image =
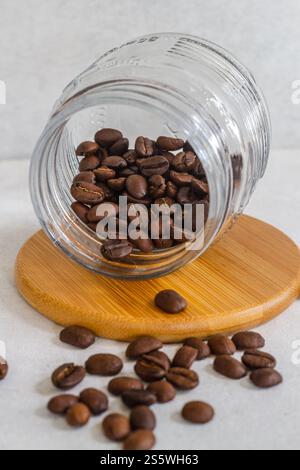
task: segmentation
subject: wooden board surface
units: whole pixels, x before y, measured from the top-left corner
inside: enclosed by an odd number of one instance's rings
[[[41,231],[37,233],[25,243],[18,256],[16,263],[16,282],[20,293],[34,308],[56,323],[63,325],[78,324],[93,329],[99,336],[120,340],[129,340],[139,335],[148,334],[156,336],[167,342],[178,341],[189,336],[206,337],[219,332],[231,332],[256,326],[271,319],[286,309],[300,294],[300,252],[297,246],[284,234],[271,226],[251,217],[242,216],[230,232],[199,259],[174,273],[162,278],[144,281],[122,281],[109,279],[95,274],[74,263],[55,247]],[[153,302],[156,293],[164,289],[175,289],[188,300],[189,306],[185,312],[175,315],[168,315],[158,310]]]

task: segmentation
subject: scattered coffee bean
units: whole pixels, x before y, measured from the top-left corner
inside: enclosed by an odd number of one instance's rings
[[[199,383],[199,379],[198,375],[195,371],[183,368],[172,367],[169,371],[166,377],[169,382],[176,388],[180,390],[189,390],[193,389],[197,387]]]
[[[138,390],[127,390],[129,391],[125,391],[122,395],[122,399],[125,405],[129,407],[130,408],[140,405],[150,406],[156,403],[157,400],[155,395],[152,393],[148,391]]]
[[[131,429],[133,430],[144,429],[153,430],[156,426],[156,419],[154,414],[150,408],[144,405],[140,405],[133,408],[130,415],[130,419]]]
[[[184,345],[189,346],[197,350],[198,354],[196,360],[202,360],[208,358],[211,354],[210,348],[209,347],[207,343],[198,338],[190,337],[192,338],[187,338],[184,343]]]
[[[0,355],[0,380],[2,380],[7,376],[8,370],[8,364],[6,360],[4,360]]]
[[[258,333],[254,332],[240,332],[233,336],[232,340],[238,350],[257,349],[263,348],[265,345],[265,341],[263,337]]]
[[[61,415],[65,414],[69,408],[76,404],[79,400],[77,396],[68,394],[64,394],[66,395],[59,395],[52,398],[48,403],[48,409],[51,413]]]
[[[276,359],[270,354],[267,353],[262,351],[256,350],[247,350],[244,354],[242,358],[243,363],[250,369],[253,370],[259,369],[270,368],[272,369],[276,367],[277,363]]]
[[[182,414],[183,418],[187,421],[197,424],[206,424],[211,421],[214,417],[215,413],[213,408],[209,404],[199,401],[193,401],[188,403],[183,407]]]
[[[77,147],[76,154],[78,156],[87,156],[92,154],[96,154],[99,152],[100,148],[98,144],[94,142],[90,141],[85,141],[87,142],[83,142]]]
[[[95,140],[101,147],[108,148],[118,141],[123,138],[123,136],[121,132],[117,130],[109,128],[104,128],[97,132],[95,136]]]
[[[71,193],[75,200],[84,204],[89,205],[93,205],[100,204],[106,197],[105,193],[103,189],[91,183],[81,182],[77,182],[72,185],[71,189]]]
[[[82,403],[76,403],[67,410],[66,417],[67,422],[70,426],[75,427],[81,427],[87,424],[91,416],[89,408],[84,404]]]
[[[226,377],[233,379],[241,379],[247,375],[247,370],[245,366],[240,362],[232,357],[233,356],[224,355],[223,356],[219,356],[215,358],[214,365],[214,369],[220,374]]]
[[[143,430],[138,430],[133,432],[128,436],[124,442],[123,449],[127,451],[130,450],[150,450],[154,447],[155,443],[155,439],[154,435],[151,430],[147,430],[141,429]]]
[[[84,367],[77,366],[73,363],[66,363],[59,367],[53,372],[52,377],[52,383],[58,388],[64,390],[68,390],[74,387],[80,383],[85,378],[86,372]]]
[[[130,243],[126,240],[108,240],[103,243],[101,250],[102,254],[106,259],[111,260],[120,260],[128,257],[132,252],[133,248],[131,243]]]
[[[92,345],[95,341],[95,337],[94,333],[90,330],[86,328],[79,326],[70,326],[62,330],[60,334],[60,340],[63,342],[81,349],[85,349]]]
[[[105,436],[109,439],[113,441],[118,441],[116,442],[122,441],[127,438],[131,431],[129,419],[125,415],[114,413],[107,416],[104,420],[102,424],[103,429]]]
[[[165,377],[170,367],[170,361],[166,354],[160,351],[153,351],[139,358],[135,366],[135,372],[140,378],[146,382],[156,381]]]
[[[150,336],[142,336],[137,339],[128,345],[126,352],[126,356],[130,359],[136,359],[139,357],[154,351],[157,350],[161,349],[163,347],[163,343],[158,339],[154,337]]]
[[[117,375],[121,371],[123,367],[123,363],[121,359],[115,355],[109,354],[95,354],[88,359],[86,363],[86,369],[88,373],[93,375],[108,376],[112,376]]]
[[[111,380],[108,385],[108,391],[112,394],[116,396],[121,396],[125,391],[136,390],[144,390],[144,386],[142,382],[138,379],[130,377],[118,377]]]
[[[161,381],[159,381],[154,382],[150,383],[147,389],[149,391],[155,395],[158,403],[166,403],[173,400],[174,399],[176,395],[176,391],[172,384],[166,381],[159,380]]]
[[[187,301],[179,294],[176,291],[172,290],[165,290],[163,291],[162,291],[156,296],[155,301],[156,306],[168,313],[178,313],[184,310],[187,306]]]
[[[188,369],[190,368],[196,359],[198,355],[198,350],[193,348],[189,346],[182,346],[177,352],[174,358],[172,363],[172,367],[180,367]]]
[[[92,414],[96,416],[97,415],[99,415],[108,409],[108,399],[106,395],[101,391],[94,388],[89,388],[82,391],[79,396],[80,402],[84,403],[89,409]]]
[[[213,355],[231,355],[235,354],[236,350],[236,348],[234,344],[231,339],[223,335],[219,334],[219,335],[212,336],[208,341],[208,345]]]
[[[160,136],[157,140],[157,144],[160,149],[168,151],[174,151],[179,150],[183,148],[184,142],[182,139],[170,137],[162,136]]]
[[[268,368],[264,368],[266,369],[258,369],[252,372],[250,376],[250,380],[254,383],[253,384],[259,388],[270,388],[278,385],[282,383],[283,382],[283,378],[282,377],[276,370]]]

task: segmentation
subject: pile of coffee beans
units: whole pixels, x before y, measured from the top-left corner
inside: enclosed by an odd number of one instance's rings
[[[136,139],[134,148],[129,149],[129,140],[118,130],[106,128],[98,131],[93,141],[81,142],[76,151],[76,155],[81,159],[79,163],[79,173],[75,177],[71,187],[71,194],[75,201],[72,205],[73,210],[80,220],[86,224],[91,230],[96,231],[98,222],[104,219],[104,215],[100,217],[98,210],[100,205],[109,202],[115,210],[116,226],[121,223],[118,219],[119,196],[127,196],[128,210],[135,204],[143,204],[149,212],[150,228],[152,221],[158,225],[159,238],[152,240],[150,231],[136,240],[130,239],[108,240],[103,244],[102,251],[103,256],[110,260],[118,260],[128,257],[134,249],[147,253],[157,250],[171,248],[174,244],[187,242],[184,232],[181,236],[174,236],[174,225],[171,218],[170,223],[170,239],[165,239],[161,233],[161,218],[154,215],[150,209],[151,204],[170,207],[175,203],[181,205],[190,204],[194,207],[198,204],[204,204],[205,219],[207,218],[209,207],[209,190],[206,176],[200,161],[189,143],[177,138],[160,136],[156,141],[141,136]],[[132,221],[132,216],[128,215],[128,223]]]
[[[241,332],[231,338],[220,334],[210,337],[207,342],[195,337],[187,338],[171,360],[162,349],[164,345],[159,339],[151,336],[140,337],[129,344],[126,350],[126,358],[134,363],[135,376],[118,376],[123,368],[123,361],[117,356],[110,354],[96,354],[87,359],[84,367],[70,363],[58,367],[52,374],[52,383],[59,389],[68,391],[83,381],[87,373],[98,376],[111,377],[107,385],[108,392],[122,401],[129,410],[128,414],[114,412],[106,415],[102,423],[103,434],[110,440],[122,443],[124,450],[147,450],[153,448],[156,441],[154,431],[157,425],[157,419],[151,408],[152,405],[167,403],[175,399],[178,391],[188,391],[196,388],[200,382],[198,373],[195,369],[196,363],[215,355],[213,366],[215,371],[225,377],[237,380],[249,376],[253,384],[259,388],[271,388],[283,382],[282,376],[275,370],[276,360],[272,355],[261,350],[265,345],[265,340],[260,334],[253,332]],[[81,427],[87,424],[92,416],[99,416],[109,410],[109,399],[103,391],[93,388],[83,390],[78,396],[67,393],[55,396],[48,402],[48,408],[52,413],[64,416],[70,427]],[[214,408],[208,403],[198,400],[185,403],[180,414],[185,421],[195,424],[203,425],[212,421],[215,415]],[[91,331],[78,326],[64,328],[60,335],[62,341],[82,349],[94,344],[95,336]],[[233,355],[239,351],[243,352],[242,359],[238,360]]]

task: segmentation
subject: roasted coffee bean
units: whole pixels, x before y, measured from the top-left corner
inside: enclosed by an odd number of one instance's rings
[[[171,181],[168,181],[166,185],[166,193],[169,198],[175,199],[177,195],[178,189],[176,185]]]
[[[215,413],[213,408],[209,404],[199,401],[193,401],[188,403],[183,407],[182,412],[182,417],[187,421],[197,424],[206,424],[211,421],[214,417]]]
[[[141,429],[131,433],[126,439],[124,442],[123,449],[127,451],[132,450],[150,450],[154,447],[155,443],[155,437],[151,430]]]
[[[172,207],[173,204],[175,204],[175,201],[171,198],[167,196],[165,197],[159,198],[154,201],[154,204],[160,206],[160,210],[161,210],[163,206],[167,206],[165,207],[168,208]]]
[[[101,391],[94,388],[89,388],[82,391],[79,397],[80,401],[81,402],[85,404],[93,415],[99,415],[104,412],[108,409],[108,399],[106,395]]]
[[[131,411],[130,418],[131,429],[133,430],[144,429],[153,430],[156,426],[156,418],[154,414],[150,408],[144,405],[141,405],[136,407]]]
[[[168,313],[178,313],[182,311],[187,308],[187,301],[179,294],[173,290],[164,290],[157,294],[155,298],[155,303],[157,307]]]
[[[172,367],[169,371],[166,377],[169,382],[176,388],[182,390],[189,390],[193,389],[198,386],[199,382],[199,378],[197,373],[195,371],[183,368]]]
[[[161,175],[165,174],[169,169],[169,163],[167,159],[165,157],[161,156],[154,156],[152,157],[148,157],[138,162],[141,173],[145,176],[160,175]]]
[[[149,391],[155,395],[158,403],[166,403],[173,400],[174,399],[176,395],[176,391],[172,384],[166,381],[160,380],[161,381],[151,382],[147,388],[148,392]]]
[[[85,182],[94,184],[96,183],[96,179],[95,175],[93,171],[85,171],[80,173],[74,177],[73,183],[80,182]]]
[[[174,358],[172,363],[172,367],[180,367],[188,369],[190,368],[196,359],[198,355],[198,350],[193,348],[189,346],[182,346],[177,352]]]
[[[195,153],[193,148],[189,142],[187,141],[186,141],[183,146],[183,150],[186,152],[190,151],[194,153]]]
[[[122,441],[129,435],[131,430],[130,425],[129,419],[125,416],[117,413],[114,413],[107,416],[103,421],[102,425],[103,431],[106,437],[111,440],[117,442]]]
[[[104,257],[109,260],[118,260],[123,259],[129,256],[132,252],[133,248],[131,244],[126,240],[108,240],[104,242],[102,247],[101,252]]]
[[[127,358],[132,359],[136,359],[144,355],[160,349],[163,347],[163,343],[158,339],[154,337],[150,336],[142,336],[133,341],[127,348],[126,353]]]
[[[113,376],[119,374],[123,367],[123,361],[118,357],[114,355],[110,354],[95,354],[88,359],[86,363],[86,368],[87,372],[93,375],[109,376]]]
[[[96,169],[101,165],[101,161],[97,155],[90,155],[81,160],[80,164],[79,165],[79,171],[82,172],[91,171]]]
[[[153,240],[154,245],[157,249],[158,250],[163,250],[171,248],[174,244],[174,240],[172,239],[157,239]]]
[[[149,139],[141,136],[136,139],[135,148],[136,153],[141,157],[149,157],[153,155],[154,150],[153,141]]]
[[[64,394],[66,395],[59,395],[52,398],[48,403],[48,410],[52,413],[56,414],[61,415],[65,414],[69,408],[76,404],[79,400],[77,396],[68,394]]]
[[[85,378],[86,372],[84,367],[77,366],[73,363],[66,363],[61,366],[54,371],[52,375],[52,383],[58,388],[64,390],[68,390],[74,387],[80,383]]]
[[[118,172],[119,176],[120,177],[124,177],[126,178],[132,175],[138,174],[139,173],[139,169],[137,169],[134,167],[128,167]]]
[[[203,341],[199,338],[190,337],[192,338],[187,338],[184,343],[184,345],[189,346],[197,350],[198,354],[196,360],[202,360],[208,358],[211,354],[210,348],[209,348],[208,344]]]
[[[149,193],[152,198],[160,198],[165,195],[166,187],[166,183],[164,177],[160,175],[154,175],[149,178]]]
[[[102,188],[90,183],[82,182],[77,182],[72,185],[71,189],[71,193],[75,200],[84,204],[90,205],[94,205],[99,204],[105,199],[106,195]]]
[[[102,166],[98,168],[94,171],[94,173],[95,177],[98,182],[105,182],[116,177],[116,171],[113,169],[106,166]]]
[[[0,380],[2,380],[7,376],[8,370],[8,365],[7,361],[0,356]]]
[[[248,331],[250,332],[241,332],[234,335],[232,339],[235,345],[238,350],[257,349],[263,348],[265,345],[265,339],[258,333]]]
[[[160,351],[154,351],[144,355],[140,358],[138,360],[135,366],[135,372],[140,378],[146,382],[156,381],[165,377],[170,367],[170,363],[169,359],[166,354]]]
[[[194,202],[198,199],[196,199],[195,195],[191,189],[190,186],[182,186],[184,187],[180,187],[177,193],[176,198],[178,203],[182,205],[195,203]]]
[[[198,159],[195,164],[194,171],[193,169],[193,174],[198,178],[202,178],[206,175],[203,167],[202,164],[199,159]]]
[[[85,404],[81,403],[77,403],[71,407],[67,410],[66,417],[67,422],[70,426],[75,427],[81,427],[87,424],[91,416],[90,410],[89,409]]]
[[[129,142],[127,138],[121,138],[112,145],[109,149],[110,154],[113,155],[121,156],[128,151],[129,146]]]
[[[283,378],[282,377],[276,370],[268,368],[264,368],[266,369],[258,369],[252,372],[250,376],[250,380],[254,383],[253,384],[259,388],[270,388],[278,385],[282,383],[283,382]]]
[[[247,350],[244,354],[242,358],[242,362],[250,369],[253,370],[265,368],[270,368],[272,369],[276,367],[277,363],[276,359],[270,354],[267,353],[262,351],[256,350]]]
[[[129,407],[130,408],[140,405],[150,406],[156,403],[157,401],[156,396],[152,393],[148,391],[138,390],[127,390],[129,391],[125,391],[122,395],[122,399],[125,405]]]
[[[121,178],[112,179],[108,180],[107,183],[108,187],[114,191],[119,192],[123,191],[125,189],[126,179],[125,177],[119,177]]]
[[[60,340],[63,342],[81,349],[85,349],[92,345],[95,341],[95,337],[94,333],[90,330],[86,328],[79,326],[69,326],[62,330],[60,334]]]
[[[192,152],[188,151],[190,152],[181,152],[179,153],[173,158],[172,162],[172,166],[177,172],[181,172],[186,173],[191,171],[194,169],[196,160],[197,159],[196,155]]]
[[[123,157],[126,161],[129,166],[135,165],[136,161],[138,157],[137,152],[134,150],[128,150],[127,152],[123,154]]]
[[[127,167],[127,162],[122,157],[118,156],[112,156],[105,158],[102,163],[103,166],[107,166],[109,168],[113,169],[117,171]]]
[[[213,336],[208,340],[208,344],[213,355],[231,355],[235,354],[236,350],[236,348],[234,344],[231,339],[223,335],[219,334],[214,336]]]
[[[108,385],[108,391],[112,394],[116,396],[121,396],[125,391],[134,390],[144,390],[144,386],[142,382],[138,379],[130,377],[118,377],[111,380]]]
[[[148,189],[148,184],[146,178],[140,175],[132,175],[127,178],[126,183],[126,188],[129,194],[135,198],[137,199],[141,199],[145,196],[146,196]]]
[[[96,185],[96,186],[102,190],[105,196],[105,198],[107,201],[108,202],[116,202],[114,199],[115,194],[105,183],[101,182],[97,182]]]
[[[160,149],[157,146],[158,151],[157,154],[160,155],[164,156],[168,161],[170,166],[172,165],[174,158],[174,154],[170,152],[166,151],[164,151]]]
[[[184,142],[182,139],[170,137],[162,136],[160,136],[157,140],[157,144],[160,149],[168,151],[174,151],[179,150],[183,148]]]
[[[153,251],[154,247],[152,240],[149,238],[140,238],[136,240],[134,240],[130,239],[130,242],[139,250],[144,253],[149,253]]]
[[[147,197],[147,196],[141,199],[136,198],[129,194],[128,192],[124,191],[122,194],[122,196],[126,196],[128,201],[128,203],[135,204],[140,204],[145,206],[149,206],[151,203],[151,198]]]
[[[83,204],[79,202],[74,202],[73,204],[72,202],[71,208],[77,216],[82,222],[86,223],[88,222],[87,215],[89,211],[89,207],[88,207]]]
[[[207,183],[201,180],[194,178],[193,178],[191,182],[191,186],[194,192],[199,195],[203,196],[209,193],[209,188]]]
[[[114,143],[121,139],[122,139],[123,136],[121,132],[117,130],[109,128],[105,128],[98,131],[95,136],[95,141],[102,147],[107,148],[111,147]]]
[[[98,144],[94,142],[90,141],[84,141],[86,142],[82,142],[77,148],[76,153],[77,156],[87,156],[93,154],[97,154],[100,148]]]
[[[235,379],[241,379],[247,375],[247,369],[242,363],[232,357],[233,356],[224,355],[216,357],[214,364],[214,369],[220,374],[228,378]]]
[[[90,222],[98,222],[102,220],[106,217],[109,216],[114,217],[118,216],[119,212],[119,206],[116,204],[112,202],[97,205],[88,210],[87,216],[87,220]],[[102,210],[100,210],[100,209],[102,205]],[[104,215],[99,215],[100,213]]]

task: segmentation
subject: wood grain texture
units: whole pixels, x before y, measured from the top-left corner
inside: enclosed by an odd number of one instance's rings
[[[99,336],[120,340],[130,340],[140,335],[147,334],[155,335],[166,342],[179,341],[189,336],[207,337],[215,333],[222,332],[230,333],[242,329],[253,327],[269,320],[283,311],[298,297],[300,290],[300,252],[297,246],[284,234],[268,224],[243,215],[230,232],[196,261],[172,274],[162,278],[144,281],[120,281],[102,277],[87,270],[70,260],[50,242],[43,232],[39,232],[26,242],[19,254],[16,263],[16,282],[20,293],[34,308],[55,322],[61,325],[77,324],[93,329]],[[158,291],[171,288],[178,291],[188,300],[189,305],[186,311],[177,315],[168,315],[158,310],[155,306],[153,300]]]

